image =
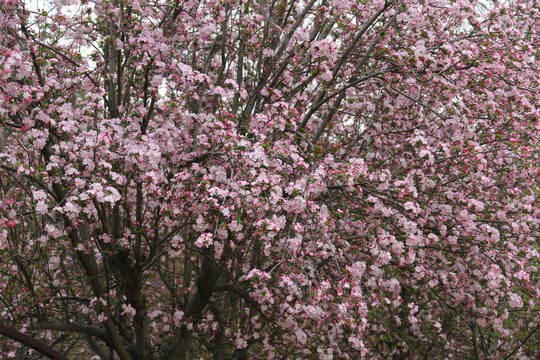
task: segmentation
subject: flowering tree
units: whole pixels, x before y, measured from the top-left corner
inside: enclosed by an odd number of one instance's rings
[[[537,1],[415,0],[221,0],[60,0],[43,8],[22,0],[0,0],[0,322],[37,338],[74,359],[130,360],[204,358],[227,359],[269,358],[412,359],[458,358],[538,359],[540,335],[539,218],[539,36],[540,20]],[[38,356],[12,342],[1,340],[2,358]]]

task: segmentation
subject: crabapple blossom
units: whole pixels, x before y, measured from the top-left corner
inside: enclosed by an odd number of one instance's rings
[[[537,202],[540,192],[540,69],[540,13],[536,0],[305,0],[177,0],[70,0],[64,1],[0,0],[0,289],[1,299],[0,322],[30,335],[75,359],[172,360],[191,358],[240,359],[538,359],[540,311],[540,210]],[[0,358],[38,359],[13,340],[0,339]]]

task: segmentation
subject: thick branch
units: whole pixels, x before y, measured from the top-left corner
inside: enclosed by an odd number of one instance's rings
[[[27,335],[15,330],[1,324],[0,325],[0,335],[3,335],[12,339],[31,348],[53,360],[69,360],[68,358],[46,345],[35,339]]]

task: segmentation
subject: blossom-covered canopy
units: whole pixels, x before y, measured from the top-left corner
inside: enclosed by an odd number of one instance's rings
[[[73,359],[134,360],[202,358],[229,359],[539,359],[539,260],[539,13],[537,0],[413,0],[59,0],[44,4],[21,0],[0,0],[0,322],[37,338]],[[13,341],[0,340],[0,359],[38,357]]]

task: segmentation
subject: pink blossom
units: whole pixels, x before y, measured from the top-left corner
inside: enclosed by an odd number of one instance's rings
[[[122,306],[123,314],[124,314],[129,317],[133,317],[135,315],[136,311],[130,304],[122,304]]]
[[[206,248],[210,247],[213,243],[213,234],[211,233],[204,233],[199,236],[199,238],[195,241],[195,245],[200,248],[202,247],[206,247]]]
[[[522,308],[523,306],[523,302],[520,296],[515,293],[510,293],[509,296],[509,304],[511,308]]]

